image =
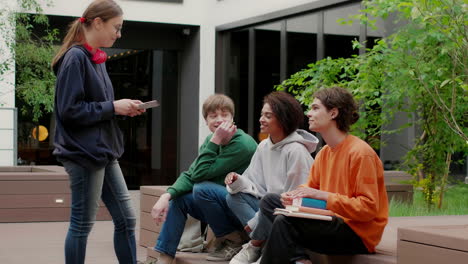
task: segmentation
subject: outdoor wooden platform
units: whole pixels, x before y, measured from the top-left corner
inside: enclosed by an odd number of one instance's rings
[[[33,222],[31,223],[0,223],[0,264],[21,264],[25,263],[46,264],[64,264],[64,243],[69,223],[67,222]],[[118,263],[113,247],[113,225],[112,221],[97,221],[94,226],[88,240],[86,264],[114,264]],[[139,191],[130,191],[131,195],[138,213],[139,210]],[[146,249],[141,247],[137,247],[138,260],[146,260]],[[136,236],[138,240],[139,221],[137,221]]]
[[[464,264],[468,262],[468,221],[461,225],[442,225],[432,226],[399,228],[398,233],[398,264],[409,264],[418,262],[428,264],[435,264],[447,262],[453,264]]]
[[[399,230],[416,228],[416,229],[424,227],[425,230],[437,229],[437,227],[444,226],[447,230],[447,226],[454,226],[458,227],[463,226],[468,229],[468,215],[461,215],[459,216],[453,215],[451,216],[431,216],[409,217],[393,217],[389,218],[389,222],[386,227],[381,241],[376,248],[376,254],[368,255],[338,256],[329,256],[314,254],[313,256],[314,264],[383,264],[401,264],[397,257],[397,251],[399,244]],[[456,260],[457,256],[446,256],[447,263],[460,263],[451,260]],[[423,237],[423,233],[415,234],[413,232],[413,238]],[[444,240],[451,240],[450,235],[447,236]],[[411,263],[420,263],[418,262],[405,262],[402,264]],[[463,243],[468,243],[468,238],[466,238]],[[453,237],[454,240],[459,238],[457,237]],[[438,243],[436,238],[434,243]]]
[[[408,203],[412,203],[413,199],[413,186],[409,182],[412,178],[411,174],[401,171],[384,171],[385,183],[387,193],[388,197],[388,201],[395,200],[403,201]]]
[[[205,260],[207,253],[194,253],[178,252],[176,255],[175,263],[172,264],[227,264],[230,262],[226,261],[214,262]],[[147,252],[147,255],[148,259],[156,259],[158,255],[158,253],[149,247],[146,252]]]
[[[64,255],[63,250],[65,238],[69,222],[36,222],[32,223],[0,223],[0,264],[21,264],[25,263],[46,264],[60,264],[64,263]],[[114,253],[112,236],[113,232],[113,223],[110,221],[97,221],[95,224],[88,240],[86,264],[114,264],[118,263]],[[206,263],[213,264],[214,262],[205,261],[206,254],[178,253],[177,258],[177,264],[201,264]],[[137,227],[136,231],[137,245],[137,256],[139,261],[145,261],[147,257],[147,247],[138,246],[140,231],[140,219],[137,219]],[[140,191],[130,191],[135,206],[136,212],[140,211]],[[226,264],[229,262],[215,262],[218,264]]]
[[[140,210],[139,214],[140,218],[140,239],[138,244],[141,246],[150,248],[154,247],[156,241],[159,235],[160,230],[161,226],[156,225],[151,215],[151,211],[154,205],[158,200],[161,195],[165,193],[166,189],[170,186],[140,186]]]
[[[36,223],[0,223],[0,263],[11,264],[33,263],[40,264],[59,264],[64,263],[63,246],[69,222],[38,222]],[[398,238],[398,228],[403,228],[414,231],[414,227],[426,226],[430,229],[435,226],[461,226],[464,233],[468,228],[468,215],[463,216],[435,216],[413,217],[395,217],[390,219],[382,240],[377,248],[378,254],[323,258],[314,264],[333,264],[337,263],[344,264],[357,263],[361,264],[398,263],[396,255]],[[86,264],[113,264],[118,263],[114,253],[112,240],[113,226],[112,221],[97,221],[89,237]],[[213,264],[213,262],[205,261],[205,254],[183,253],[178,253],[176,264]],[[136,211],[140,212],[140,191],[131,191]],[[146,260],[148,254],[146,247],[137,246],[138,260]],[[139,241],[140,220],[138,218],[136,236]],[[456,263],[450,261],[451,254],[445,254],[446,263]],[[411,239],[426,239],[425,235],[418,238],[412,235]],[[220,264],[226,264],[229,262],[216,262]],[[450,238],[445,237],[446,240],[450,241]],[[466,239],[461,242],[466,243]]]
[[[69,177],[62,166],[9,166],[0,168],[0,222],[7,223],[55,221],[68,221],[70,217],[71,195]],[[101,200],[100,205],[97,215],[97,220],[111,220],[111,217]]]

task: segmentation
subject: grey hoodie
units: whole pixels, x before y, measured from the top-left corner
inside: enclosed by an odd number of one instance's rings
[[[280,142],[273,144],[270,138],[263,140],[258,146],[247,169],[235,182],[227,186],[228,192],[232,194],[241,192],[250,194],[260,199],[267,193],[275,193],[280,194],[294,189],[299,185],[306,183],[313,161],[311,154],[317,148],[318,140],[315,136],[304,130],[298,129]],[[256,224],[255,217],[249,222],[249,226],[253,229]]]

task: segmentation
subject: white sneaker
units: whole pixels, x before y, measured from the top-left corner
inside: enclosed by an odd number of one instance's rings
[[[260,264],[261,260],[261,256],[260,256],[257,261],[252,264]]]
[[[229,264],[249,264],[254,262],[258,260],[261,255],[261,247],[256,247],[254,246],[249,242],[242,246],[242,250],[233,257]]]

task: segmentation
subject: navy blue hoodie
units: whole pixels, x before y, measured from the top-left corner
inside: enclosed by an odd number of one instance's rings
[[[104,64],[94,64],[91,60],[91,53],[82,46],[72,46],[53,68],[57,78],[55,92],[55,99],[56,129],[54,143],[55,148],[53,152],[59,159],[65,159],[75,162],[84,167],[90,169],[102,168],[111,161],[120,157],[123,152],[123,137],[118,125],[113,105],[114,97],[113,88]]]

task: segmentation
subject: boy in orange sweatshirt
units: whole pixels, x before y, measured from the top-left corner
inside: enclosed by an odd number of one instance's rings
[[[273,221],[273,229],[264,250],[260,264],[311,263],[304,251],[305,248],[324,254],[358,254],[375,252],[375,247],[379,242],[388,220],[388,201],[384,181],[382,164],[375,152],[367,143],[352,135],[348,134],[349,127],[358,120],[357,105],[351,94],[345,89],[337,87],[318,90],[314,95],[314,99],[308,114],[310,130],[320,133],[327,144],[317,155],[314,163],[311,169],[308,182],[297,189],[280,195],[268,194],[263,198],[260,204],[260,210]],[[333,211],[336,215],[332,221],[316,220],[272,215],[274,210],[292,203],[293,198],[307,197],[327,201],[326,209]]]

